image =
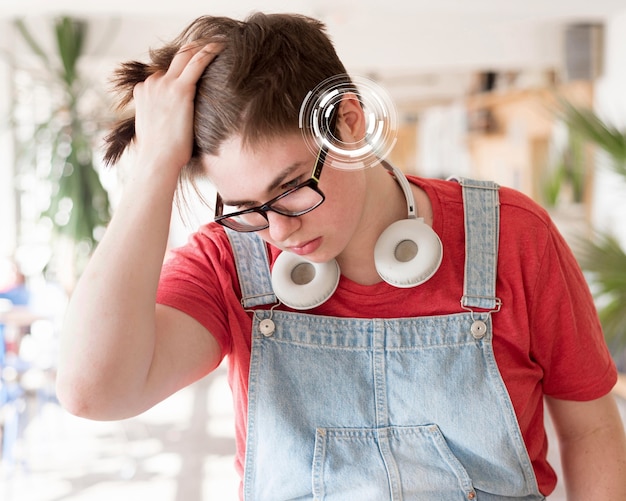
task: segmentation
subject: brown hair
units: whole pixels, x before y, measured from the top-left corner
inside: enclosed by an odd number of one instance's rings
[[[193,178],[199,167],[198,158],[204,154],[216,154],[223,141],[235,134],[239,134],[245,144],[253,145],[263,140],[298,131],[300,107],[307,94],[327,78],[345,74],[346,70],[338,57],[322,23],[314,19],[296,14],[269,14],[255,13],[243,21],[222,17],[201,17],[192,22],[176,39],[161,48],[150,50],[150,63],[130,62],[124,64],[116,71],[113,82],[120,95],[119,107],[123,109],[132,101],[133,87],[155,72],[167,70],[173,58],[183,45],[192,43],[202,45],[215,41],[222,43],[224,48],[204,72],[197,85],[194,124],[194,152],[190,163],[183,172],[184,176]],[[106,139],[105,161],[110,164],[115,163],[134,138],[134,116],[119,123]]]

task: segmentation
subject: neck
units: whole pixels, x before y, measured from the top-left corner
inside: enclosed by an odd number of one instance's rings
[[[350,244],[337,258],[338,263],[344,276],[358,283],[365,285],[371,285],[382,281],[376,270],[374,262],[374,249],[377,239],[384,230],[393,223],[402,219],[406,219],[408,215],[406,198],[399,184],[389,172],[381,164],[369,169],[367,173],[367,187],[368,191],[360,223],[357,231]]]

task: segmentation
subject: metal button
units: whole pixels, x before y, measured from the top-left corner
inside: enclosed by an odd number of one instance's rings
[[[267,337],[271,336],[274,332],[275,330],[275,326],[274,322],[270,319],[265,319],[259,322],[259,329],[262,334]]]
[[[475,491],[469,491],[467,494],[467,498],[471,500],[475,499],[476,495]]]
[[[472,336],[476,339],[482,339],[485,335],[487,331],[487,327],[484,321],[477,320],[472,323],[471,328],[471,332]]]

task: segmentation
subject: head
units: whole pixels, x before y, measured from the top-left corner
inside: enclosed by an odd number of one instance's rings
[[[256,188],[271,186],[276,178],[275,166],[298,165],[301,177],[310,175],[317,154],[307,149],[300,127],[300,109],[308,94],[330,79],[336,85],[347,88],[354,88],[323,26],[319,21],[296,14],[254,14],[244,21],[221,17],[202,17],[194,21],[171,43],[150,52],[150,64],[132,62],[120,66],[114,81],[121,94],[120,106],[124,107],[132,101],[134,86],[155,72],[167,70],[177,52],[184,46],[191,44],[202,46],[218,41],[222,50],[208,66],[197,84],[194,123],[194,151],[190,161],[181,174],[181,179],[194,185],[195,178],[208,176],[227,200],[252,200],[264,202],[294,183],[295,174],[268,193]],[[344,171],[338,170],[331,176],[326,168],[322,182],[328,199],[321,207],[303,217],[275,220],[270,231],[261,232],[262,237],[284,248],[318,238],[316,224],[308,224],[296,231],[295,227],[305,221],[325,221],[336,235],[325,239],[333,244],[319,259],[331,258],[343,249],[354,232],[359,218],[359,197],[363,197],[363,187]],[[353,94],[351,98],[342,100],[337,136],[352,142],[364,134],[363,116],[358,97]],[[134,138],[134,117],[130,117],[115,128],[108,138],[108,148],[105,158],[109,163],[115,162]],[[359,133],[351,137],[350,130],[351,117],[361,116],[352,126],[355,130],[360,126]],[[336,218],[342,218],[342,225],[334,224]]]
[[[207,68],[197,85],[194,126],[195,136],[193,156],[182,177],[192,178],[202,173],[200,159],[205,155],[216,155],[224,142],[236,136],[240,138],[243,146],[250,147],[298,132],[300,107],[306,95],[323,81],[337,75],[345,75],[346,70],[338,57],[322,23],[311,18],[294,14],[267,14],[255,13],[244,21],[221,17],[202,17],[195,20],[172,42],[158,49],[151,50],[149,64],[134,62],[123,64],[116,73],[114,82],[121,93],[120,107],[130,104],[134,86],[156,71],[165,71],[180,48],[187,44],[204,45],[218,40],[223,46],[223,50]],[[108,137],[105,159],[109,164],[117,161],[134,136],[134,116],[118,125]]]

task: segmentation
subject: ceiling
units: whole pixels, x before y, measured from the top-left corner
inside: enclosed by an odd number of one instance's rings
[[[531,19],[604,17],[624,10],[625,6],[623,0],[454,0],[260,0],[239,0],[204,2],[193,0],[135,0],[131,2],[124,0],[109,0],[105,2],[88,2],[84,0],[4,0],[0,5],[0,16],[69,12],[83,14],[95,13],[106,14],[178,15],[182,17],[209,13],[240,16],[254,10],[303,12],[319,16],[345,16],[360,12],[369,13],[375,18],[388,15],[417,16],[439,13],[454,15],[474,14],[493,15],[503,18],[524,17]]]
[[[174,36],[197,15],[205,14],[243,17],[252,11],[297,12],[318,17],[326,23],[339,53],[350,72],[373,78],[389,89],[394,98],[403,100],[446,99],[467,89],[472,73],[485,70],[538,72],[561,65],[564,57],[563,36],[564,26],[575,23],[603,23],[618,15],[626,14],[626,2],[622,0],[235,0],[226,1],[170,0],[113,0],[90,2],[83,0],[3,0],[0,4],[0,22],[23,16],[35,27],[52,15],[69,14],[96,20],[92,25],[93,50],[100,58],[113,61],[145,57],[148,48]],[[34,33],[45,33],[44,29],[37,28]]]

